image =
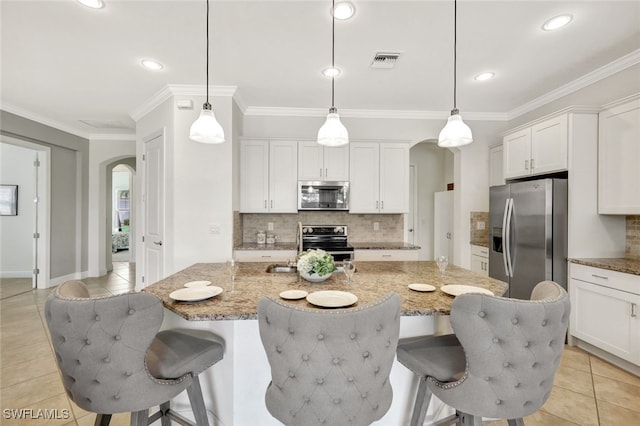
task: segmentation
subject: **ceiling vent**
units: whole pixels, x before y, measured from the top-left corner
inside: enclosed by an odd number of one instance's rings
[[[375,54],[375,55],[370,65],[370,68],[383,69],[390,69],[394,67],[399,58],[400,53],[379,52]]]
[[[101,129],[132,129],[133,127],[129,124],[121,121],[111,120],[103,120],[105,121],[97,120],[78,120],[85,124],[94,128]]]

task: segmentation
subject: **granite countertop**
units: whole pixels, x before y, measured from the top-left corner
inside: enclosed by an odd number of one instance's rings
[[[264,296],[279,298],[279,294],[285,290],[301,289],[310,292],[325,290],[337,290],[348,291],[358,296],[358,302],[350,307],[361,307],[375,302],[390,292],[398,293],[402,299],[402,314],[408,316],[437,315],[449,315],[453,298],[438,289],[442,286],[449,284],[461,284],[472,285],[488,289],[499,295],[504,294],[507,288],[506,283],[474,273],[469,270],[449,265],[444,276],[440,276],[434,261],[408,261],[406,262],[358,262],[351,286],[347,287],[343,273],[336,273],[323,283],[310,283],[302,279],[295,273],[266,273],[267,263],[241,263],[236,278],[236,293],[230,295],[227,291],[229,280],[225,265],[216,263],[203,263],[195,264],[142,290],[156,295],[162,299],[165,307],[188,320],[242,320],[257,319],[257,305],[260,298]],[[184,303],[175,301],[168,296],[172,291],[182,288],[186,282],[198,280],[208,280],[225,290],[222,294],[198,303]],[[421,283],[430,284],[436,287],[435,292],[416,292],[406,287],[411,283]],[[326,310],[314,306],[304,299],[296,301],[287,301],[293,305],[316,310]]]
[[[350,245],[359,250],[365,249],[376,250],[418,250],[422,247],[419,246],[402,242],[353,242],[349,241]]]
[[[488,240],[484,239],[480,239],[476,240],[471,240],[470,243],[472,245],[479,246],[483,247],[488,248],[489,246]]]
[[[241,245],[233,248],[236,250],[297,250],[297,244],[294,242],[278,242],[274,244],[260,244],[253,242],[246,242]]]
[[[636,275],[640,275],[640,259],[618,258],[573,258],[568,260],[573,263],[594,267],[625,273]]]

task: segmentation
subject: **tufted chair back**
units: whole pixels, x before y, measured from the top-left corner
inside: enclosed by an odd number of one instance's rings
[[[145,355],[163,320],[163,307],[159,298],[150,294],[132,293],[100,298],[90,298],[86,286],[81,281],[70,281],[61,285],[48,297],[45,307],[45,315],[58,365],[67,394],[80,407],[93,413],[111,413],[140,411],[167,401],[191,384],[191,375],[185,375],[174,380],[160,380],[150,375],[145,362]]]
[[[392,398],[392,389],[388,379],[394,359],[399,334],[400,314],[400,297],[396,294],[389,294],[381,302],[361,308],[335,311],[310,311],[267,298],[261,299],[258,306],[258,315],[260,334],[271,368],[272,381],[268,386],[265,399],[267,408],[274,417],[287,425],[332,425],[367,425],[382,417],[388,411]]]
[[[506,419],[522,418],[538,410],[548,398],[564,346],[569,317],[570,305],[567,292],[555,282],[547,281],[538,284],[533,291],[531,300],[510,299],[479,294],[466,294],[456,297],[451,307],[451,321],[452,327],[464,350],[466,365],[464,376],[459,381],[442,383],[431,377],[429,379],[433,393],[446,403],[463,412],[478,416]]]

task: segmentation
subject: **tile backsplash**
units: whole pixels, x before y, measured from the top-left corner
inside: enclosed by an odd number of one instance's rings
[[[295,214],[240,214],[239,220],[242,231],[242,242],[249,243],[256,241],[256,231],[261,230],[276,233],[279,242],[295,242],[298,222],[307,225],[348,225],[348,241],[353,242],[402,242],[404,238],[404,220],[402,214],[352,214],[341,212],[306,211]],[[268,231],[268,223],[273,223],[273,231]],[[377,221],[379,230],[374,230],[374,225]],[[234,244],[238,240],[234,238]]]
[[[489,212],[473,212],[473,210],[470,214],[470,243],[475,245],[488,246],[488,234]],[[484,229],[478,229],[479,227]]]
[[[640,215],[633,215],[629,216],[626,216],[626,232],[625,255],[626,258],[635,259],[640,259]]]

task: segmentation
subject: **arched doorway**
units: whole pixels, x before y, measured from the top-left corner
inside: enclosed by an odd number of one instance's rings
[[[128,157],[111,162],[106,167],[106,174],[107,190],[105,194],[105,217],[106,221],[105,236],[105,263],[107,271],[112,271],[114,267],[114,262],[119,264],[126,263],[135,263],[135,227],[135,205],[134,200],[136,173],[136,157]]]

